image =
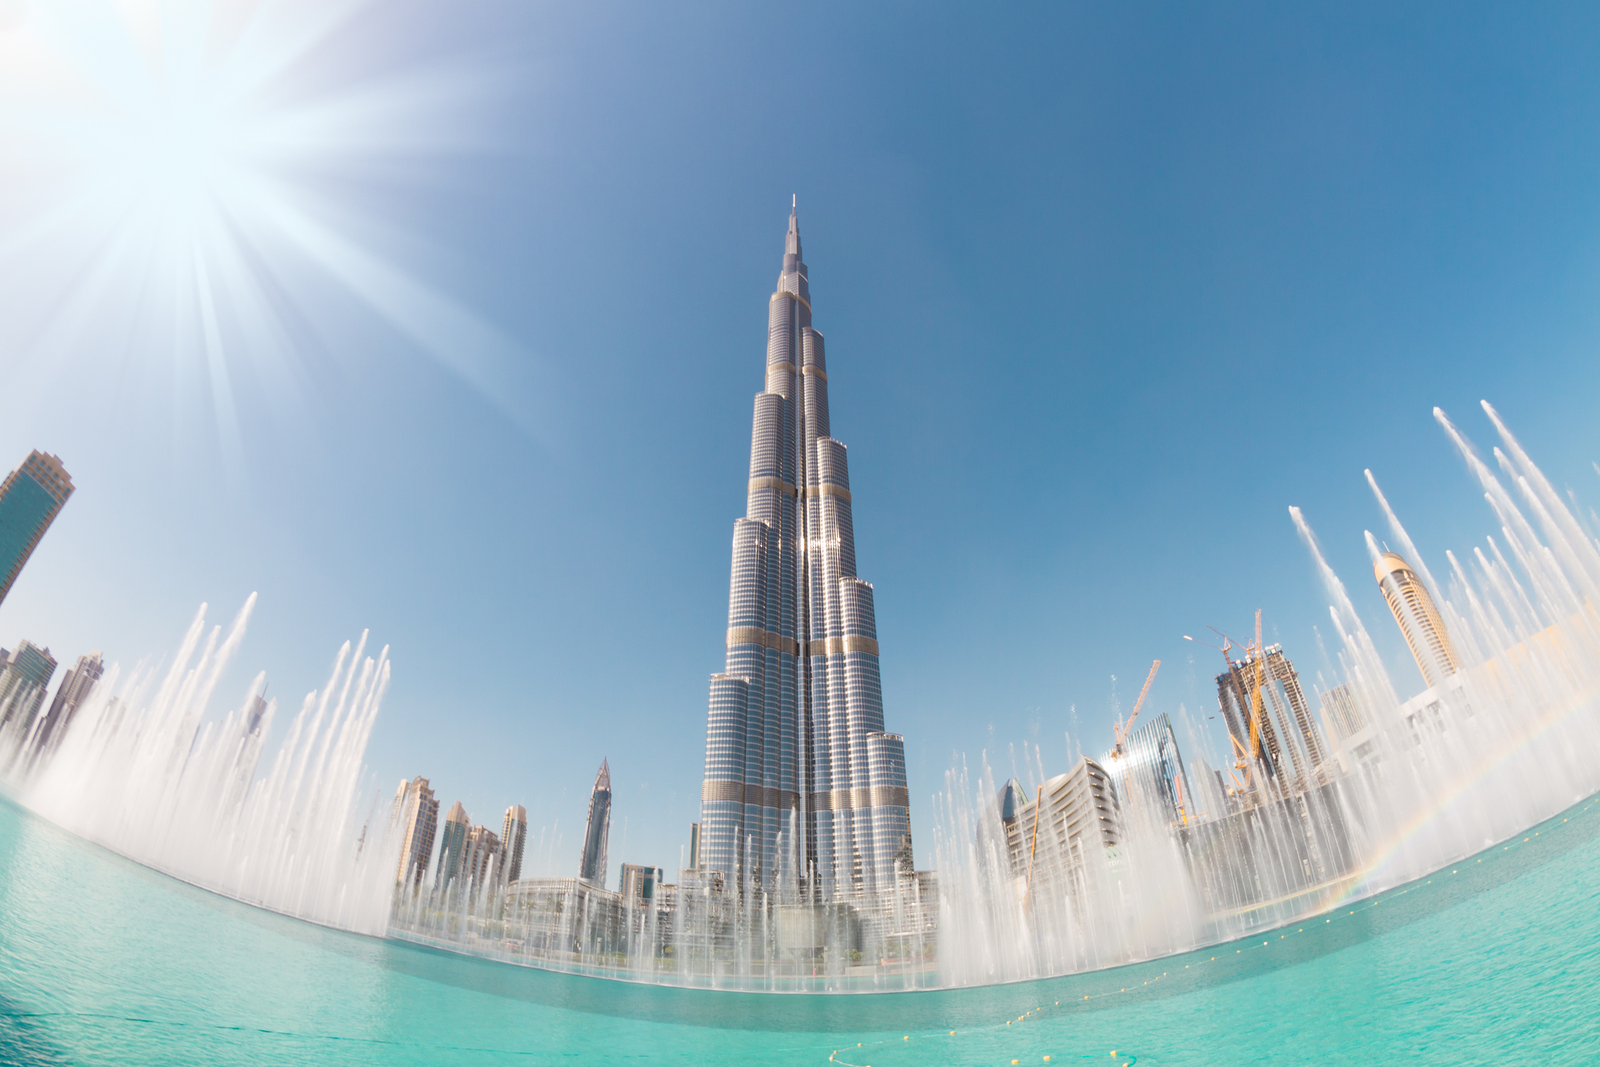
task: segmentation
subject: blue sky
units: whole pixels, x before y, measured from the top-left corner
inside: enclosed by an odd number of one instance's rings
[[[1049,5],[1000,12],[940,5],[640,6],[356,3],[335,19],[310,4],[228,4],[140,5],[120,24],[95,4],[9,4],[1,21],[0,320],[0,461],[12,467],[34,446],[61,455],[80,488],[0,611],[0,645],[27,636],[68,659],[94,646],[125,662],[168,653],[202,600],[223,620],[254,590],[262,597],[228,703],[258,668],[291,704],[322,681],[339,643],[365,629],[392,648],[395,680],[368,754],[377,789],[420,772],[480,822],[525,803],[540,874],[570,870],[594,768],[608,757],[617,791],[610,858],[675,867],[699,806],[707,675],[722,668],[731,528],[744,506],[752,394],[762,387],[766,315],[791,194],[797,195],[818,327],[828,335],[834,434],[850,446],[860,573],[876,585],[887,724],[906,736],[919,860],[930,856],[932,797],[955,761],[1038,742],[1050,774],[1067,768],[1066,732],[1097,753],[1155,657],[1165,661],[1149,709],[1209,713],[1219,656],[1181,640],[1210,624],[1243,635],[1257,610],[1305,675],[1315,676],[1326,603],[1286,509],[1302,506],[1406,692],[1421,686],[1372,582],[1361,530],[1383,531],[1361,471],[1370,466],[1428,558],[1481,542],[1494,520],[1429,413],[1438,404],[1486,446],[1480,398],[1492,401],[1556,483],[1598,501],[1600,338],[1600,15],[1588,7]],[[169,138],[172,108],[128,105],[129,84],[154,85],[152,100],[229,100]],[[103,163],[137,114],[133,169]],[[208,321],[195,298],[197,254],[219,307]],[[187,82],[173,72],[184,41],[200,59]],[[193,203],[224,203],[194,237]]]

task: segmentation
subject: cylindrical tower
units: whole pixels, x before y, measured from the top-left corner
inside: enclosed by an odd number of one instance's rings
[[[1375,560],[1374,567],[1377,581],[1428,687],[1432,688],[1459,670],[1459,662],[1444,623],[1426,587],[1404,558],[1394,552],[1384,552]]]

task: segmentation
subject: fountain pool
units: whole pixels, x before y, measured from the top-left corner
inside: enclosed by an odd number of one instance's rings
[[[837,1049],[837,1062],[872,1065],[1058,1063],[1226,1064],[1272,1062],[1455,1064],[1467,1062],[1584,1063],[1600,1056],[1592,993],[1600,981],[1600,915],[1592,891],[1600,872],[1600,798],[1590,798],[1506,841],[1426,877],[1318,918],[1188,954],[1086,974],[977,988],[855,996],[738,994],[625,983],[512,966],[322,927],[216,896],[91,845],[9,802],[0,801],[0,1058],[7,1064],[290,1063],[406,1065],[592,1063],[827,1065]]]

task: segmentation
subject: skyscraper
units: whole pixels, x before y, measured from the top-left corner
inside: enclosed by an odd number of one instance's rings
[[[1111,777],[1099,763],[1082,756],[1072,770],[1047,780],[1032,800],[1015,780],[1006,782],[997,799],[1011,876],[1027,880],[1028,887],[1061,881],[1081,869],[1091,850],[1115,848],[1124,835],[1124,816]]]
[[[656,895],[655,890],[663,884],[664,876],[662,869],[653,866],[624,863],[621,867],[620,893],[624,907],[641,908],[653,905]]]
[[[1349,683],[1336,686],[1320,695],[1323,716],[1328,727],[1336,739],[1343,740],[1360,732],[1366,725],[1359,696]]]
[[[79,658],[76,664],[63,678],[39,732],[37,745],[41,750],[65,730],[81,705],[103,673],[102,652],[96,650]]]
[[[441,829],[439,852],[435,882],[436,886],[443,887],[462,876],[471,823],[461,802],[457,800],[448,813]]]
[[[268,706],[268,701],[263,694],[256,694],[251,700],[245,718],[246,732],[252,734],[256,733],[260,728]]]
[[[1327,746],[1314,721],[1296,671],[1279,644],[1265,648],[1263,660],[1258,664],[1258,652],[1250,651],[1245,658],[1232,664],[1229,672],[1216,676],[1219,703],[1229,730],[1241,748],[1250,749],[1253,694],[1259,672],[1262,695],[1260,718],[1257,728],[1259,759],[1268,775],[1275,777],[1290,772],[1307,779],[1328,760]]]
[[[527,817],[525,807],[518,805],[513,805],[506,810],[503,821],[503,826],[500,840],[504,855],[502,870],[504,880],[508,883],[520,880],[527,830]]]
[[[403,883],[409,877],[412,884],[420,884],[431,854],[436,834],[439,803],[435,798],[428,779],[419,776],[408,782],[401,780],[395,799],[393,817],[401,833],[401,850],[396,880]]]
[[[19,736],[25,736],[32,726],[42,704],[48,684],[57,664],[48,648],[42,649],[23,639],[16,648],[0,662],[0,727],[8,727]]]
[[[503,871],[502,847],[500,839],[488,826],[471,825],[468,830],[460,864],[460,878],[463,885],[476,889],[484,883],[489,876],[492,866],[497,866],[499,871]]]
[[[824,338],[815,328],[796,215],[791,212],[780,278],[770,302],[764,390],[755,396],[746,517],[734,523],[725,671],[711,677],[699,864],[755,891],[774,890],[783,867],[815,902],[872,893],[912,866],[903,738],[885,732],[872,586],[857,576],[846,446],[831,436]]]
[[[592,789],[580,861],[579,879],[600,888],[604,888],[608,873],[607,860],[609,821],[612,795],[607,761],[603,760]]]
[[[74,490],[70,477],[58,457],[34,450],[20,467],[11,473],[0,487],[0,603],[4,599],[41,538]]]
[[[1115,786],[1123,818],[1130,821],[1138,819],[1152,826],[1162,827],[1185,819],[1197,810],[1190,793],[1176,736],[1168,714],[1160,713],[1129,734],[1120,747],[1102,757],[1101,764]]]
[[[1383,552],[1374,563],[1375,576],[1392,613],[1424,678],[1426,687],[1432,688],[1459,670],[1459,662],[1444,623],[1425,585],[1402,557],[1394,552]]]

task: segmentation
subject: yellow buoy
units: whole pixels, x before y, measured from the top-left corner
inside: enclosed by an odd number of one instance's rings
[[[902,1040],[909,1041],[909,1035],[906,1035]]]

